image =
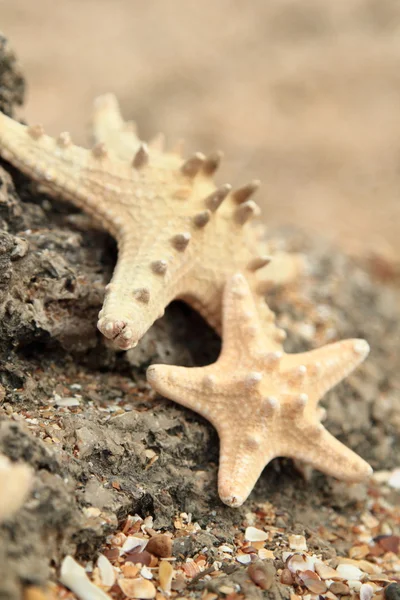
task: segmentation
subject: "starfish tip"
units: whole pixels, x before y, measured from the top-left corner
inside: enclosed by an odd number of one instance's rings
[[[223,503],[232,508],[237,508],[239,507],[245,502],[246,498],[233,493],[231,490],[226,490],[226,492],[222,489],[220,487],[219,494],[220,498]]]
[[[357,339],[353,340],[353,349],[355,353],[364,359],[369,353],[370,351],[370,347],[367,341],[363,339]]]
[[[157,379],[157,365],[150,365],[147,369],[146,374],[147,380],[150,382],[156,381]]]
[[[95,98],[93,103],[95,109],[100,109],[118,106],[118,102],[116,97],[114,94],[110,93],[106,93]]]
[[[173,374],[167,373],[168,365],[160,364],[153,364],[148,367],[146,372],[146,376],[147,380],[157,392],[163,394],[163,386],[168,378],[172,380],[174,379]]]

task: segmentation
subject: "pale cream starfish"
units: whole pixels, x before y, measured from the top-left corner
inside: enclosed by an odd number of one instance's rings
[[[114,95],[107,95],[96,100],[92,126],[96,144],[90,151],[72,144],[69,133],[61,133],[57,139],[47,136],[40,125],[26,127],[0,113],[0,154],[47,189],[48,193],[67,199],[91,215],[117,239],[119,255],[111,283],[107,286],[104,304],[99,316],[98,327],[106,337],[113,339],[117,346],[126,349],[134,346],[174,298],[182,299],[199,311],[214,328],[220,328],[222,290],[227,277],[237,271],[246,272],[252,289],[256,294],[257,309],[265,328],[270,327],[273,316],[264,303],[265,284],[273,285],[295,277],[302,267],[303,262],[300,256],[275,253],[273,262],[265,273],[263,268],[270,262],[270,247],[262,241],[250,221],[260,211],[251,197],[259,182],[253,182],[233,192],[228,184],[216,187],[212,178],[220,160],[219,153],[206,157],[199,152],[184,162],[178,152],[164,152],[161,136],[148,146],[139,140],[132,125],[123,121]],[[275,332],[279,344],[281,332]]]
[[[271,330],[265,331],[257,314],[255,301],[245,278],[240,274],[235,274],[227,283],[224,295],[223,332],[222,351],[217,362],[206,367],[192,368],[164,365],[153,365],[148,368],[147,377],[153,388],[163,395],[197,412],[210,421],[218,431],[220,443],[219,494],[223,502],[234,507],[240,506],[247,498],[264,467],[275,457],[286,456],[305,462],[326,473],[347,481],[360,481],[373,471],[366,462],[332,436],[321,424],[318,403],[323,394],[349,374],[368,355],[369,347],[365,340],[352,339],[334,343],[312,351],[299,354],[288,354],[276,349],[275,335],[271,337]]]

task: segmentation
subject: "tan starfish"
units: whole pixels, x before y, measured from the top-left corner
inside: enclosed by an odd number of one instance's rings
[[[255,181],[233,192],[228,184],[216,187],[212,178],[220,160],[219,153],[206,157],[199,152],[184,162],[178,152],[164,152],[160,135],[148,146],[139,140],[131,123],[123,123],[115,97],[107,94],[96,101],[92,125],[96,144],[90,151],[72,144],[69,133],[61,133],[57,139],[47,136],[40,125],[26,127],[0,113],[0,155],[47,188],[50,194],[63,197],[89,213],[117,239],[119,252],[118,260],[111,283],[107,286],[104,304],[99,316],[98,327],[106,337],[113,339],[116,345],[126,349],[134,346],[174,298],[183,299],[202,314],[211,325],[218,329],[220,325],[222,290],[227,277],[237,271],[246,272],[252,289],[257,295],[257,307],[262,320],[268,328],[273,317],[264,302],[265,285],[276,284],[296,276],[302,265],[302,257],[275,252],[273,263],[264,274],[264,268],[269,263],[270,247],[261,241],[250,221],[260,210],[250,197],[259,185]]]
[[[326,473],[348,481],[359,481],[373,472],[366,462],[332,436],[321,424],[318,403],[323,394],[345,377],[367,356],[370,349],[366,341],[358,339],[345,340],[302,354],[288,354],[276,349],[275,335],[271,337],[272,330],[265,332],[257,315],[255,302],[245,278],[240,274],[235,274],[227,283],[224,295],[223,344],[220,356],[216,363],[202,368],[188,368],[165,365],[151,365],[147,372],[148,381],[161,394],[197,412],[210,421],[218,431],[220,443],[219,494],[223,502],[234,507],[240,506],[247,498],[264,467],[276,456],[287,456],[305,462]]]

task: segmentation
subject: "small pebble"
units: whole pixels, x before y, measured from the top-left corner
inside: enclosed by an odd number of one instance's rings
[[[167,558],[172,556],[172,540],[170,536],[163,534],[158,534],[151,538],[148,542],[146,546],[146,550],[152,554],[158,557],[163,558]]]
[[[247,570],[250,577],[253,582],[263,590],[269,590],[271,587],[275,577],[276,572],[274,566],[269,562],[265,562],[258,560],[255,562],[250,564]]]
[[[286,568],[284,568],[281,573],[280,578],[281,583],[285,585],[291,585],[295,582],[294,581],[292,574],[290,570]]]

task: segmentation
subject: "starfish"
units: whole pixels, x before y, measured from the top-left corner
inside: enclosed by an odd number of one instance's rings
[[[258,186],[256,180],[234,191],[229,184],[216,187],[213,177],[221,158],[220,152],[207,157],[198,152],[184,161],[178,151],[165,152],[162,135],[146,146],[137,136],[134,125],[122,119],[116,99],[112,94],[96,99],[91,129],[96,143],[91,150],[74,145],[68,133],[63,131],[56,140],[45,134],[42,125],[24,126],[0,113],[0,155],[40,184],[50,195],[62,197],[84,210],[116,238],[118,246],[118,260],[111,282],[106,287],[105,301],[99,314],[98,329],[118,347],[125,349],[134,347],[156,319],[162,316],[167,305],[174,299],[184,300],[199,312],[215,329],[220,330],[222,294],[227,277],[237,271],[246,272],[252,289],[257,295],[257,308],[265,327],[269,327],[273,318],[264,301],[265,288],[294,278],[303,267],[302,256],[275,252],[273,263],[265,273],[265,268],[270,260],[271,249],[260,237],[250,221],[259,214],[259,208],[251,198]],[[278,344],[280,332],[276,332]]]
[[[288,354],[276,349],[275,337],[272,330],[264,331],[257,313],[255,300],[244,275],[234,274],[226,284],[223,302],[223,336],[222,351],[216,363],[200,368],[188,368],[166,365],[151,365],[147,371],[148,381],[156,391],[200,414],[211,422],[217,430],[220,439],[219,494],[222,501],[233,507],[240,506],[247,498],[265,466],[275,457],[285,456],[305,462],[328,474],[347,481],[359,481],[371,474],[371,467],[361,458],[333,437],[320,423],[321,413],[318,403],[323,394],[349,374],[368,355],[369,347],[365,340],[353,339],[337,342],[312,351],[298,354]]]

